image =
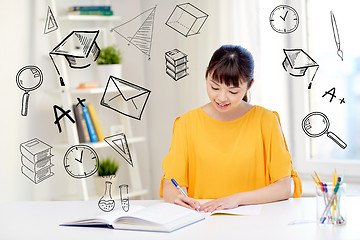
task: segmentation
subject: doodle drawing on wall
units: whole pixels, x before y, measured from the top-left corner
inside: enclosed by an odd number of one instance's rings
[[[54,175],[51,169],[52,166],[54,166],[51,161],[51,157],[53,156],[51,152],[52,147],[51,146],[36,138],[35,138],[20,144],[21,161],[22,165],[21,168],[21,172],[32,181],[36,184]]]
[[[270,15],[269,20],[270,24],[274,31],[278,32],[279,33],[286,34],[294,32],[298,27],[299,23],[299,18],[298,14],[295,9],[287,5],[279,5],[273,9]]]
[[[282,64],[282,65],[286,72],[288,72],[291,76],[300,77],[304,76],[306,72],[309,72],[309,75],[311,79],[307,89],[311,89],[313,80],[319,67],[319,65],[306,53],[301,49],[283,49],[283,50],[285,54],[285,58]]]
[[[105,184],[105,190],[104,194],[100,199],[98,202],[98,206],[101,210],[105,212],[109,212],[113,210],[115,206],[115,202],[112,197],[111,194],[111,190],[112,182],[108,181],[106,181]]]
[[[40,86],[43,82],[43,75],[41,71],[38,67],[31,65],[24,67],[20,69],[16,76],[16,82],[19,88],[24,91],[23,97],[22,98],[22,102],[21,115],[23,116],[27,116],[28,111],[29,97],[29,92],[34,90],[40,87]]]
[[[347,144],[343,141],[336,135],[332,132],[328,131],[329,130],[330,122],[328,118],[324,113],[320,112],[310,112],[302,121],[302,128],[303,130],[308,136],[313,138],[321,136],[325,134],[343,149],[347,148]]]
[[[58,29],[58,26],[54,16],[52,12],[50,7],[48,5],[48,9],[46,19],[44,31],[44,35],[45,34],[49,33]]]
[[[188,70],[187,61],[188,63],[187,55],[177,49],[172,50],[165,53],[166,67],[166,73],[176,81],[188,75]]]
[[[63,162],[66,172],[71,176],[78,179],[82,178],[86,178],[91,176],[96,173],[99,167],[99,159],[97,154],[94,149],[89,146],[85,145],[74,145],[69,148],[65,154]]]
[[[111,29],[110,31],[116,33],[123,38],[128,41],[128,46],[130,43],[140,50],[144,55],[148,56],[148,60],[150,60],[151,49],[153,34],[156,6],[136,16],[130,20],[126,22]],[[139,25],[137,21],[133,21],[143,16],[147,16],[145,20]]]
[[[130,152],[126,138],[125,134],[124,133],[120,133],[120,134],[113,135],[105,138],[103,139],[117,152],[133,167],[133,163],[131,157]]]
[[[325,92],[322,96],[322,98],[323,98],[328,95],[330,95],[330,99],[329,102],[331,103],[334,98],[336,98],[335,91],[336,93],[336,91],[335,87],[331,88],[330,90],[326,91]],[[340,101],[340,105],[341,104],[345,103],[345,98],[343,97],[338,99]]]
[[[341,50],[340,39],[337,25],[335,17],[332,11],[330,13],[331,17],[331,21],[332,27],[334,38],[336,44],[337,50],[337,54],[341,59],[343,62],[343,51]]]
[[[127,184],[123,184],[119,186],[120,190],[120,196],[122,209],[126,212],[128,212],[130,207],[129,197],[128,186]]]
[[[95,31],[73,31],[60,42],[49,54],[50,57],[60,78],[60,82],[61,86],[66,86],[58,68],[54,60],[53,56],[64,56],[68,63],[69,67],[76,69],[80,69],[88,67],[97,59],[100,53],[100,49],[96,41],[99,33],[99,30]]]
[[[69,113],[72,111],[70,110],[65,111],[63,108],[62,108],[54,104],[53,109],[55,117],[54,125],[55,123],[58,127],[59,134],[60,132],[61,134],[62,130],[60,123],[60,120],[64,117],[66,116],[74,125],[75,121],[71,116]],[[62,114],[59,116],[57,112],[58,111],[60,111]]]
[[[199,34],[202,27],[209,15],[193,5],[189,3],[185,3],[176,6],[171,14],[165,24],[176,31],[182,35],[186,37],[194,35]]]
[[[151,91],[121,79],[117,78],[113,76],[110,76],[106,85],[104,93],[101,99],[100,104],[105,107],[109,108],[119,113],[124,115],[135,119],[140,120]],[[119,105],[124,105],[123,109],[120,109]],[[114,88],[117,91],[113,91]]]

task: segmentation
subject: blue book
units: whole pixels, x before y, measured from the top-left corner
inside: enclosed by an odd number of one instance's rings
[[[88,10],[102,10],[109,11],[111,10],[111,6],[107,5],[100,6],[92,5],[90,6],[75,6],[69,7],[69,11],[71,12],[71,11]]]
[[[94,126],[89,113],[87,106],[84,103],[84,106],[82,108],[84,116],[89,133],[91,143],[92,142],[97,142],[98,140]]]

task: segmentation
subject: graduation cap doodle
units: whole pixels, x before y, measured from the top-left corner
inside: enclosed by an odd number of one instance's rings
[[[68,63],[70,68],[81,69],[90,66],[92,62],[96,61],[100,53],[100,49],[96,42],[96,39],[99,33],[99,30],[95,31],[73,31],[60,42],[49,54],[52,61],[60,78],[61,86],[66,86],[64,82],[53,58],[56,55],[65,57]]]
[[[287,71],[292,76],[299,77],[304,76],[307,71],[309,72],[311,79],[307,89],[311,89],[312,82],[319,67],[319,65],[306,53],[301,49],[283,49],[284,52],[286,57],[285,58],[282,64],[286,72]],[[311,72],[310,72],[309,68],[313,68],[315,70]]]
[[[146,104],[149,97],[151,91],[149,90],[113,76],[110,76],[108,80],[107,84],[100,103],[102,106],[107,107],[126,116],[139,120],[141,119],[141,116]],[[121,110],[119,106],[124,106]]]

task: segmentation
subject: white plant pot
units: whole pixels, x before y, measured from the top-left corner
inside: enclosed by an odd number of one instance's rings
[[[109,64],[107,65],[97,65],[97,69],[99,85],[101,87],[105,87],[108,81],[110,75],[115,77],[120,78],[122,77],[122,65],[120,64]]]
[[[118,197],[119,193],[118,185],[117,187],[116,184],[116,179],[114,174],[110,179],[109,175],[108,177],[103,177],[95,176],[93,177],[95,184],[96,195],[100,196],[104,195],[105,191],[105,183],[106,181],[110,181],[113,183],[111,189],[111,194],[112,198],[117,197]]]

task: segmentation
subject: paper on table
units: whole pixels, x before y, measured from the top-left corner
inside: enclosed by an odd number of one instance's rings
[[[210,213],[205,213],[208,215],[224,214],[231,215],[242,215],[253,216],[260,215],[261,209],[262,209],[262,205],[248,205],[244,206],[241,206],[233,209],[215,210],[214,212]]]

